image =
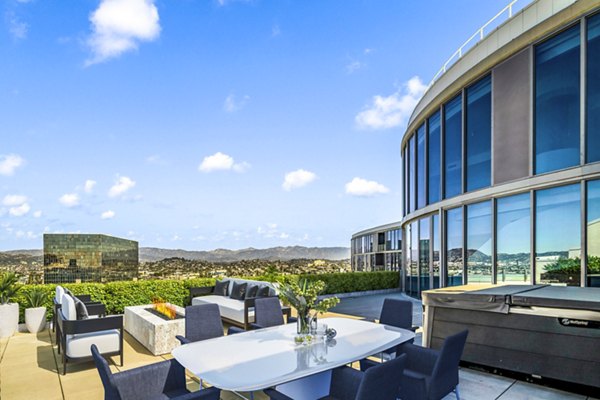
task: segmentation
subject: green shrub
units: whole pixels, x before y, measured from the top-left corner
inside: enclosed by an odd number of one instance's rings
[[[215,282],[215,278],[197,278],[186,280],[161,280],[127,281],[103,283],[72,283],[62,285],[77,295],[86,294],[90,295],[93,301],[98,301],[104,304],[109,314],[119,314],[124,312],[124,308],[128,306],[147,304],[151,303],[153,297],[160,297],[173,304],[181,306],[187,305],[190,287],[212,286]],[[335,273],[327,274],[306,274],[301,276],[310,280],[323,280],[326,286],[323,294],[345,293],[359,291],[398,288],[399,272],[384,271],[386,272],[377,272]],[[23,311],[28,304],[27,299],[32,291],[39,290],[48,295],[43,304],[48,309],[48,318],[52,318],[53,308],[53,301],[56,284],[46,284],[44,285],[23,285],[14,300],[20,304],[21,314],[21,322]],[[299,277],[295,275],[287,275],[269,274],[265,276],[244,277],[244,279],[259,280],[274,282],[284,282]]]

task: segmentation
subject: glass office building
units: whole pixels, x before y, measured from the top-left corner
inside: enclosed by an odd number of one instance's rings
[[[418,297],[421,291],[433,288],[466,284],[551,284],[575,286],[600,286],[600,9],[597,2],[539,1],[533,2],[488,34],[434,81],[416,106],[401,141],[403,176],[403,218],[400,224],[404,247],[400,279],[404,292]]]
[[[352,271],[400,271],[402,263],[402,231],[398,222],[360,232],[352,236],[351,244],[351,263]]]
[[[130,280],[137,279],[138,273],[139,248],[138,242],[100,234],[44,234],[44,283],[102,282]]]

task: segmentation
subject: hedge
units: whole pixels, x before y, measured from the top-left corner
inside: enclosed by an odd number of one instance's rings
[[[98,301],[104,304],[109,314],[122,314],[126,306],[138,305],[151,303],[153,297],[159,297],[170,303],[182,306],[187,304],[190,287],[209,286],[214,285],[215,278],[197,278],[185,280],[160,280],[126,281],[103,283],[70,283],[62,285],[76,294],[89,294],[93,301]],[[323,280],[326,284],[325,294],[331,294],[383,289],[397,288],[399,283],[399,272],[388,271],[374,272],[336,273],[321,274],[287,275],[268,274],[264,276],[244,277],[245,279],[260,280],[274,282],[283,282],[301,277],[311,280]],[[57,284],[46,284],[44,285],[22,285],[15,299],[20,305],[20,318],[22,323],[24,310],[26,306],[25,294],[35,288],[42,288],[48,292],[48,298],[46,304],[49,320],[53,311],[53,302],[52,302]]]

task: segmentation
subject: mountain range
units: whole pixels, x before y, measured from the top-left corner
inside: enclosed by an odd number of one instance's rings
[[[232,262],[257,259],[266,260],[318,259],[337,260],[350,259],[350,249],[346,247],[318,247],[288,246],[286,247],[276,247],[264,249],[249,248],[237,250],[221,249],[217,249],[209,251],[194,251],[178,249],[167,249],[151,247],[140,247],[139,252],[139,262],[145,262],[158,261],[169,258],[182,258],[190,260],[201,260],[211,262]],[[42,257],[44,252],[40,249],[25,249],[0,252],[0,255],[12,256],[19,255],[34,257]]]

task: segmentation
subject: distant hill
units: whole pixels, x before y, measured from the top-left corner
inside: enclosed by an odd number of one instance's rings
[[[289,246],[263,249],[248,248],[239,250],[217,249],[209,251],[192,251],[177,249],[167,249],[148,247],[141,247],[139,253],[140,262],[153,262],[171,258],[182,258],[190,260],[200,260],[210,262],[235,262],[245,260],[283,260],[306,259],[344,260],[350,258],[350,249],[345,247],[315,247]],[[0,252],[0,266],[5,265],[42,262],[43,251],[38,249],[28,249],[24,250],[15,250]]]
[[[219,249],[208,251],[192,251],[176,249],[166,249],[147,247],[140,247],[140,262],[157,261],[169,258],[182,258],[190,260],[201,260],[211,262],[233,262],[245,260],[278,260],[311,259],[344,260],[350,258],[350,249],[345,247],[315,247],[290,246],[286,247],[278,247],[263,249],[250,248],[237,250]]]

